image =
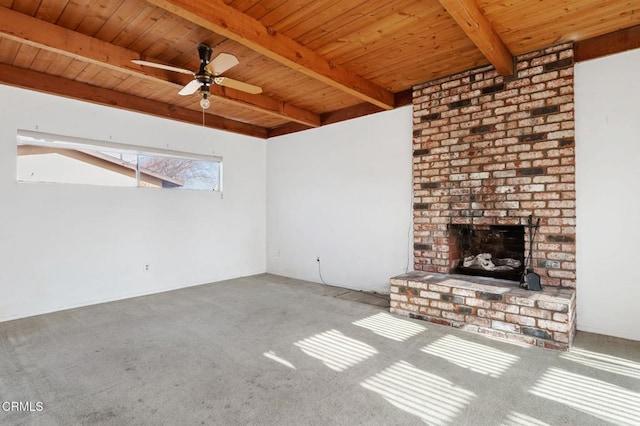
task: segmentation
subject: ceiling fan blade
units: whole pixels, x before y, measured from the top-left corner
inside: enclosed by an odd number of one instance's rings
[[[206,70],[215,76],[217,76],[223,73],[229,69],[235,66],[239,63],[238,59],[234,55],[226,53],[220,53],[210,62],[206,65]]]
[[[262,93],[262,88],[258,86],[225,77],[216,77],[214,80],[215,83],[222,86],[227,87],[241,91],[251,94],[257,94]]]
[[[180,95],[190,95],[194,93],[200,88],[201,84],[198,80],[193,80],[181,89],[178,93]]]
[[[152,67],[166,70],[186,74],[193,75],[193,72],[188,70],[163,64],[152,62],[141,60],[132,60],[133,63],[140,65]]]

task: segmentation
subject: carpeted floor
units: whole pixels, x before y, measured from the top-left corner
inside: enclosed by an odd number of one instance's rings
[[[579,332],[573,351],[566,353],[516,345],[424,322],[391,316],[384,307],[387,301],[376,296],[266,274],[34,317],[0,324],[0,425],[34,424],[301,425],[400,425],[421,424],[444,425],[640,425],[640,343]],[[21,411],[12,409],[11,402],[22,403]]]

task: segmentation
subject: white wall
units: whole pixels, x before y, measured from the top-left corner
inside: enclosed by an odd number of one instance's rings
[[[320,256],[323,279],[330,284],[361,290],[388,292],[389,277],[405,272],[408,263],[411,270],[412,238],[409,234],[411,225],[412,153],[412,107],[408,106],[391,111],[376,114],[303,132],[270,139],[267,145],[268,183],[267,217],[268,240],[267,259],[267,272],[318,282],[320,281],[316,257]]]
[[[266,141],[124,111],[8,87],[0,87],[0,321],[78,306],[264,272],[266,243]],[[16,131],[23,129],[144,146],[223,156],[224,170],[224,199],[219,193],[196,191],[170,191],[148,188],[118,188],[94,186],[16,182]],[[143,272],[143,264],[150,264],[149,272]]]
[[[578,328],[582,330],[632,339],[640,340],[640,311],[637,304],[640,299],[640,283],[638,279],[638,257],[640,253],[640,110],[637,103],[640,97],[640,49],[577,64],[575,78],[576,122],[577,258],[577,314]]]

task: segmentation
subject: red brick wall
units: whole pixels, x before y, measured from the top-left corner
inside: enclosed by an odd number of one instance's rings
[[[413,181],[414,197],[414,253],[416,270],[450,273],[450,260],[448,224],[488,225],[525,225],[530,213],[541,218],[541,226],[533,247],[534,267],[545,285],[575,287],[575,220],[573,54],[573,44],[563,44],[516,57],[516,75],[504,79],[489,65],[417,86],[413,91],[414,149]]]

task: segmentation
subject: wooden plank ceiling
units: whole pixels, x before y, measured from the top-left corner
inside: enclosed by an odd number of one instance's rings
[[[262,87],[262,94],[249,94],[215,84],[211,88],[211,107],[205,111],[206,126],[264,138],[318,126],[409,104],[413,85],[491,62],[504,76],[513,73],[513,55],[568,41],[591,43],[590,51],[598,51],[597,38],[618,31],[604,40],[624,40],[621,48],[637,47],[640,2],[633,0],[197,0],[0,0],[0,83],[61,95],[182,121],[202,124],[201,95],[178,96],[179,89],[191,80],[192,76],[134,64],[131,59],[142,59],[196,71],[199,65],[197,47],[201,42],[214,48],[213,57],[222,52],[234,54],[240,62],[223,75]]]

